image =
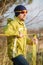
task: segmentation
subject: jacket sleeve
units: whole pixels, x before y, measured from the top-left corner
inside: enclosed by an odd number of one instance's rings
[[[18,36],[19,38],[19,34],[18,29],[15,22],[13,24],[13,21],[11,22],[5,26],[3,30],[5,32],[3,33],[9,36]]]

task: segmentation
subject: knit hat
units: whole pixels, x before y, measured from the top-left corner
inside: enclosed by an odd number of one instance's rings
[[[14,10],[15,14],[15,16],[17,16],[21,13],[19,11],[27,10],[23,5],[20,5],[16,6]]]

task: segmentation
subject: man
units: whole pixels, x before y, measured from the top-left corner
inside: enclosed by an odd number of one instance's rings
[[[8,55],[11,60],[12,60],[14,65],[29,65],[25,58],[23,57],[26,57],[26,44],[31,44],[33,42],[28,38],[27,34],[27,30],[24,24],[24,20],[26,19],[27,10],[23,5],[20,5],[16,6],[14,10],[15,14],[15,19],[7,24],[7,25],[4,29],[4,33],[9,36],[7,37],[8,43]]]

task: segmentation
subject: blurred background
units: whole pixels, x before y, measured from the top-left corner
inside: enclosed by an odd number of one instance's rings
[[[28,10],[27,17],[25,21],[25,25],[26,25],[28,32],[30,38],[33,38],[33,34],[37,35],[37,38],[38,38],[38,45],[37,45],[37,48],[35,52],[33,52],[33,50],[34,49],[32,45],[27,46],[27,49],[29,49],[27,50],[27,60],[30,63],[30,65],[34,65],[34,62],[35,62],[35,65],[43,65],[43,0],[0,0],[0,34],[3,33],[3,27],[7,24],[7,20],[8,18],[14,19],[14,16],[15,15],[13,10],[14,10],[15,6],[16,6],[20,4],[24,5],[27,9]],[[0,65],[11,65],[13,64],[10,59],[10,61],[7,54],[7,38],[5,36],[0,36]],[[35,54],[36,53],[35,57],[36,57],[36,61],[32,59],[33,58],[33,53]],[[33,61],[34,61],[34,62]]]

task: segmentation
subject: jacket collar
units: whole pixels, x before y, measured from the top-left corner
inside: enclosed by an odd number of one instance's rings
[[[24,21],[22,21],[17,17],[15,17],[15,18],[19,24],[24,25]]]

